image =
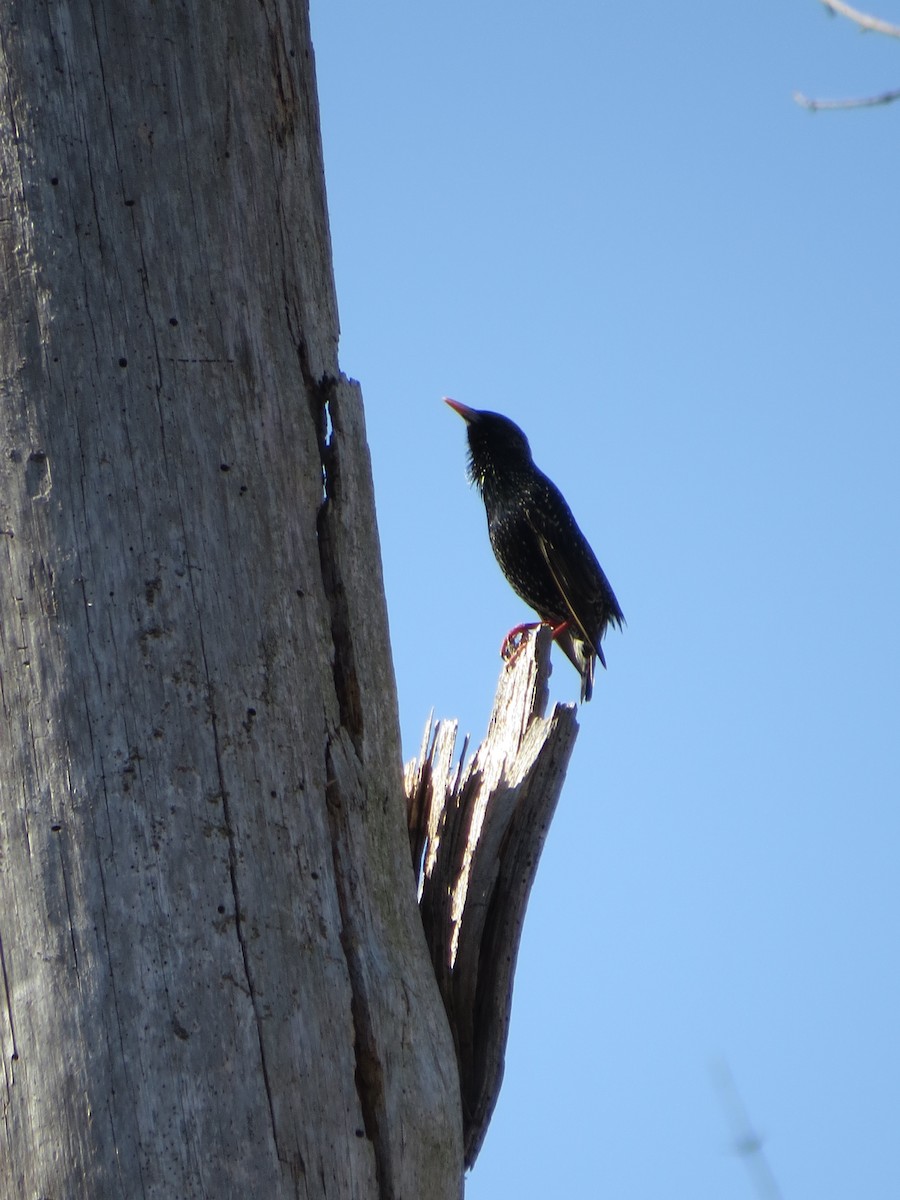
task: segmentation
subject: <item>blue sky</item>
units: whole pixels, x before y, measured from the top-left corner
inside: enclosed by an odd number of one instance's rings
[[[480,738],[490,708],[504,632],[528,615],[493,563],[478,495],[466,485],[464,425],[439,398],[506,412],[528,432],[537,463],[561,486],[615,587],[629,626],[606,641],[608,668],[580,716],[581,732],[533,893],[519,961],[505,1086],[482,1154],[466,1185],[469,1200],[558,1196],[738,1200],[755,1196],[712,1072],[727,1062],[785,1199],[900,1195],[900,936],[900,567],[898,563],[900,416],[900,107],[812,116],[792,103],[793,90],[836,98],[900,87],[900,42],[861,33],[813,1],[619,5],[591,2],[424,5],[312,0],[344,368],[364,387],[405,747],[412,756],[431,707]],[[577,699],[577,677],[560,654],[551,681],[557,699]],[[900,23],[900,0],[883,0],[877,12]]]

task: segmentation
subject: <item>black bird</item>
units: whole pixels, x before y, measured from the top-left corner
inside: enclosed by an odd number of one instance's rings
[[[554,638],[581,675],[581,701],[591,700],[595,660],[606,666],[601,641],[609,623],[621,628],[625,620],[609,582],[560,491],[534,464],[529,443],[523,431],[509,419],[495,412],[475,410],[448,398],[446,402],[466,421],[469,447],[469,478],[478,488],[485,503],[490,541],[500,567],[514,590],[554,630]],[[523,625],[511,630],[501,651],[507,658],[517,636],[533,626]]]

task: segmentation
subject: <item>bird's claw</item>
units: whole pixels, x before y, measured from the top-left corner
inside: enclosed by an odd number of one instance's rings
[[[511,661],[523,644],[524,638],[524,632],[516,635],[509,634],[504,640],[500,650],[501,658],[507,663]]]
[[[518,625],[507,634],[502,644],[500,653],[504,661],[509,664],[524,644],[527,633],[540,626],[541,622],[532,622]]]

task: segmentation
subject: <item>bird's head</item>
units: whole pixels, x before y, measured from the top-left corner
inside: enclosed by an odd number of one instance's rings
[[[452,399],[444,399],[446,403],[466,421],[469,447],[469,478],[482,490],[487,478],[514,471],[532,464],[532,456],[528,440],[522,430],[512,421],[498,413],[472,409]]]

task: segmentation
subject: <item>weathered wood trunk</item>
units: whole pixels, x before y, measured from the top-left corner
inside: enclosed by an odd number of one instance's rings
[[[301,0],[0,0],[0,1043],[5,1081],[0,1132],[0,1197],[264,1197],[456,1197],[462,1188],[462,1131],[455,1054],[416,907],[404,817],[396,707],[360,395],[337,371],[337,331],[307,12]]]
[[[466,1163],[471,1167],[480,1151],[501,1087],[511,1012],[514,974],[527,903],[578,731],[575,704],[556,704],[550,716],[546,716],[552,635],[548,626],[529,636],[511,661],[501,671],[487,735],[466,763],[467,738],[458,765],[453,763],[458,727],[457,721],[428,722],[419,759],[407,764],[405,775],[411,854],[420,882],[420,908],[432,960],[450,1022],[459,1063]]]

